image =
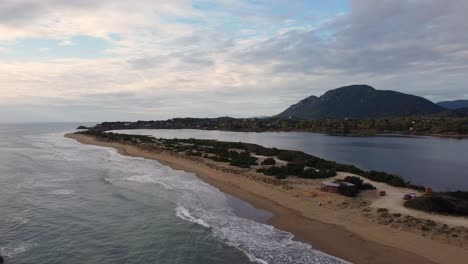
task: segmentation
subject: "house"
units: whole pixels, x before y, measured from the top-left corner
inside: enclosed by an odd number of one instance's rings
[[[325,181],[321,183],[321,188],[319,188],[323,191],[335,193],[338,193],[338,189],[340,185],[345,185],[351,187],[355,186],[354,184],[346,182],[342,182],[338,181],[330,182]]]
[[[431,195],[433,192],[432,188],[430,187],[426,187],[425,190],[425,194]]]
[[[338,188],[340,185],[339,183],[331,182],[322,182],[321,184],[321,188],[319,188],[323,191],[331,192],[336,193],[338,192]]]

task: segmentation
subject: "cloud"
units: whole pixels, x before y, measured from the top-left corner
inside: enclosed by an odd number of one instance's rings
[[[74,45],[73,41],[69,40],[63,40],[57,45],[64,46],[70,46]]]
[[[466,97],[466,74],[468,66],[468,25],[463,11],[468,10],[468,2],[461,0],[445,2],[433,0],[382,0],[378,6],[371,0],[349,1],[349,9],[326,10],[330,2],[319,4],[303,1],[256,1],[208,0],[200,1],[178,0],[170,1],[140,0],[137,4],[122,0],[82,1],[56,0],[2,0],[0,4],[0,53],[0,104],[10,109],[22,109],[22,118],[62,121],[76,119],[98,121],[108,119],[155,119],[179,116],[255,116],[276,114],[291,104],[311,94],[319,95],[329,89],[353,83],[367,83],[379,89],[390,89],[425,96],[433,101]],[[79,41],[75,41],[77,36],[86,36],[104,40],[110,44],[104,48],[105,57],[82,57],[62,55],[47,59],[32,56],[22,60],[6,56],[17,46],[4,44],[30,39],[53,39],[59,46],[86,51]],[[15,119],[14,115],[0,117]]]

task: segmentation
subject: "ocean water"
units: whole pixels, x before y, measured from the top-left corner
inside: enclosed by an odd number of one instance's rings
[[[371,137],[336,136],[302,132],[266,132],[262,133],[195,130],[122,130],[114,132],[123,133],[151,135],[156,137],[171,138],[192,138],[214,139],[226,141],[257,143],[264,146],[303,151],[316,156],[343,163],[352,164],[367,170],[379,170],[400,175],[413,183],[431,187],[437,190],[461,190],[468,191],[468,139],[458,139],[426,137],[379,136]]]
[[[316,251],[309,245],[292,240],[292,235],[274,228],[264,223],[271,215],[267,211],[259,210],[240,200],[225,194],[200,180],[193,174],[172,169],[152,160],[121,156],[113,149],[83,145],[63,137],[64,132],[73,131],[77,124],[1,124],[0,130],[0,255],[6,258],[6,263],[48,263],[252,263],[346,263],[341,260]]]

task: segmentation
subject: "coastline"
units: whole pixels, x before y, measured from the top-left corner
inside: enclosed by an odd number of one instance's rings
[[[98,131],[130,130],[149,129],[162,129],[160,130],[169,129],[190,129],[199,130],[214,131],[237,132],[267,133],[270,132],[296,132],[318,134],[332,136],[355,137],[405,137],[409,138],[426,137],[440,138],[455,139],[468,139],[468,134],[451,134],[429,133],[410,133],[402,131],[363,131],[355,130],[344,133],[318,130],[296,129],[236,129],[238,130],[230,129],[226,129],[212,128],[207,129],[199,128],[156,128],[138,127],[133,128],[116,128],[102,129]],[[84,127],[81,129],[94,129],[91,127]]]
[[[101,141],[89,136],[72,134],[67,134],[66,137],[74,139],[81,143],[116,148],[121,155],[137,156],[156,160],[163,164],[172,168],[194,173],[202,180],[216,187],[222,191],[248,202],[254,206],[272,212],[274,216],[268,222],[276,228],[290,232],[295,235],[296,239],[311,244],[314,248],[334,256],[357,263],[457,263],[461,257],[468,257],[468,251],[464,248],[441,243],[412,233],[395,230],[381,225],[363,225],[362,219],[353,215],[347,215],[342,212],[319,206],[285,191],[282,188],[254,180],[248,177],[242,177],[235,173],[219,170],[188,158],[161,152],[151,152],[132,145]]]

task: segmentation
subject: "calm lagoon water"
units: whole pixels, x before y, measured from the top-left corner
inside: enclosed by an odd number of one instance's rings
[[[313,250],[310,245],[292,241],[292,235],[251,219],[264,221],[271,216],[268,212],[256,209],[241,200],[229,196],[201,181],[192,174],[171,169],[155,161],[121,156],[114,149],[82,145],[72,140],[64,138],[63,134],[74,129],[79,124],[35,124],[11,125],[1,124],[0,132],[0,254],[6,258],[6,263],[24,264],[85,263],[172,263],[205,263],[342,263],[342,261]],[[178,137],[190,131],[179,131]]]
[[[114,132],[120,133],[152,135],[156,137],[171,138],[188,138],[217,139],[217,140],[255,143],[263,146],[294,150],[298,150],[327,159],[355,165],[363,169],[372,170],[379,170],[400,175],[416,184],[433,187],[438,190],[463,190],[468,191],[468,139],[452,139],[428,137],[407,137],[385,136],[367,137],[335,136],[302,132],[266,132],[262,133],[192,130],[122,130]]]

